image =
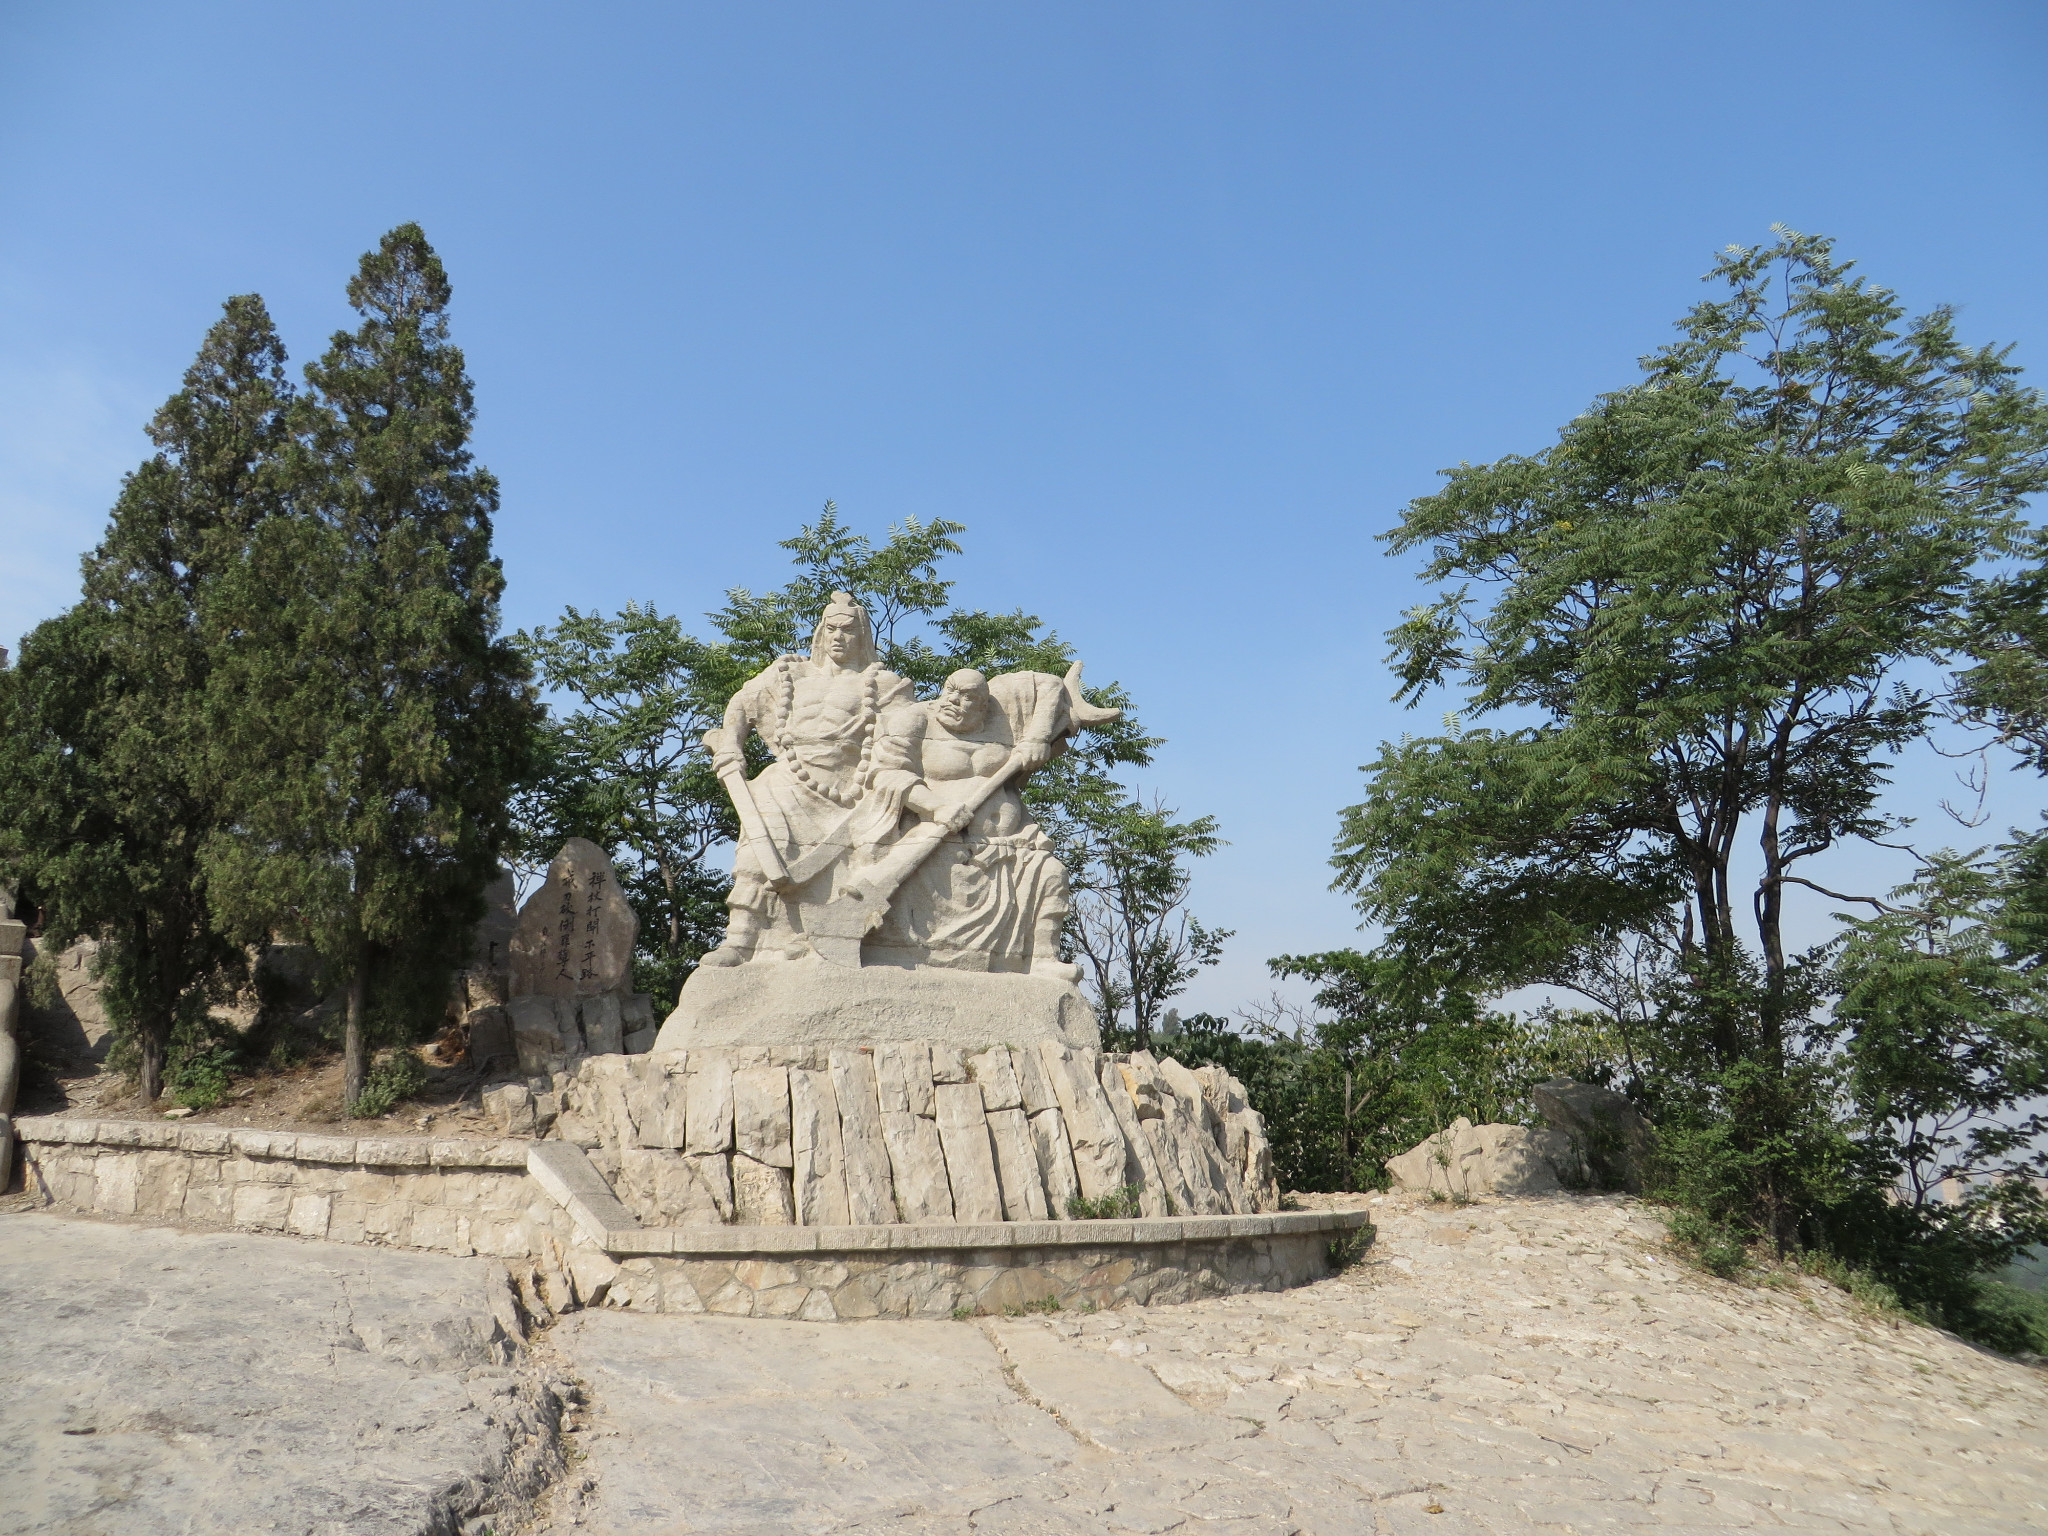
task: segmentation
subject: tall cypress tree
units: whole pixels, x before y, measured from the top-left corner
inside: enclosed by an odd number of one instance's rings
[[[152,1102],[161,1091],[166,1056],[176,1022],[204,1011],[209,991],[236,969],[241,953],[218,934],[209,909],[200,852],[224,813],[223,787],[209,768],[202,704],[218,655],[210,608],[247,554],[253,534],[285,505],[284,453],[292,391],[283,371],[285,354],[259,296],[230,298],[177,393],[157,413],[148,429],[159,451],[126,478],[102,543],[83,561],[83,600],[27,636],[0,730],[0,804],[26,893],[43,907],[45,944],[97,936],[110,1018],[138,1047],[141,1094]]]
[[[284,914],[314,945],[347,995],[343,1099],[352,1106],[363,1090],[369,1051],[378,1040],[410,1040],[438,1018],[451,971],[461,963],[508,833],[507,796],[527,767],[538,713],[521,655],[497,635],[502,572],[490,549],[498,485],[467,447],[475,408],[462,354],[448,339],[448,277],[418,225],[403,224],[363,258],[347,296],[363,320],[306,370],[311,392],[297,410],[299,515],[275,524],[258,543],[237,613],[235,663],[216,695],[218,750],[241,787],[237,828],[215,845],[209,866],[245,933]]]

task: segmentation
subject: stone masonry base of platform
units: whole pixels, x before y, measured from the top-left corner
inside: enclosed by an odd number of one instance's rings
[[[965,1312],[983,1315],[1182,1302],[1227,1293],[1290,1288],[1329,1274],[1332,1234],[1313,1232],[1255,1238],[1110,1245],[1059,1244],[1036,1248],[931,1250],[900,1254],[843,1253],[808,1256],[627,1258],[610,1284],[606,1299],[634,1310],[827,1320],[876,1317],[941,1318]]]
[[[1284,1289],[1321,1277],[1365,1223],[1359,1212],[1304,1212],[1180,1219],[822,1227],[640,1226],[578,1149],[562,1142],[308,1135],[197,1125],[42,1117],[20,1120],[24,1187],[48,1205],[84,1214],[503,1259],[529,1306],[557,1312],[594,1304],[651,1311],[810,1319],[912,1317],[1173,1302],[1235,1292]]]

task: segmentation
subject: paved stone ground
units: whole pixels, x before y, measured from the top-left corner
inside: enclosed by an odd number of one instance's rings
[[[479,1529],[500,1510],[525,1512],[530,1492],[561,1465],[553,1430],[559,1401],[515,1341],[520,1322],[500,1267],[489,1262],[247,1235],[190,1233],[37,1214],[0,1214],[0,1531],[9,1536],[194,1536],[205,1533],[377,1536]]]
[[[1817,1280],[1788,1291],[1741,1288],[1687,1271],[1663,1251],[1661,1222],[1622,1198],[1561,1198],[1452,1207],[1387,1199],[1374,1209],[1382,1234],[1366,1263],[1302,1291],[1112,1313],[934,1323],[817,1324],[589,1312],[563,1321],[552,1341],[593,1397],[570,1471],[538,1527],[549,1536],[761,1536],[811,1532],[1031,1536],[1130,1532],[1230,1536],[1656,1530],[1870,1531],[1954,1536],[2048,1530],[2048,1375],[1911,1325],[1895,1328]]]

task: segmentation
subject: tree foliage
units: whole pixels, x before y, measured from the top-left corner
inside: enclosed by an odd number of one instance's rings
[[[213,765],[204,700],[216,673],[221,601],[255,537],[287,508],[289,487],[281,468],[293,398],[281,345],[260,297],[230,298],[182,383],[149,424],[157,452],[126,478],[101,544],[83,561],[84,595],[72,609],[32,631],[0,697],[0,798],[12,871],[42,916],[42,943],[58,947],[83,934],[100,939],[100,977],[110,1020],[134,1048],[143,1098],[158,1098],[175,1033],[191,1032],[242,969],[242,952],[221,936],[202,851],[230,813]]]
[[[621,872],[622,889],[642,920],[634,984],[668,1006],[698,959],[720,941],[729,879],[709,857],[738,836],[735,815],[702,747],[702,736],[721,721],[733,667],[720,648],[685,634],[677,618],[630,603],[613,618],[568,609],[558,625],[520,632],[514,640],[532,662],[541,687],[575,701],[566,713],[550,716],[541,733],[539,772],[515,810],[529,865],[543,864],[568,837],[585,837],[610,851]]]
[[[1598,1081],[1616,1046],[1604,1016],[1551,1010],[1526,1018],[1486,1008],[1474,997],[1404,966],[1397,957],[1344,950],[1270,960],[1274,975],[1313,985],[1307,1006],[1279,1000],[1249,1006],[1235,1022],[1197,1013],[1163,1040],[1163,1048],[1185,1063],[1219,1062],[1244,1084],[1250,1101],[1263,1115],[1282,1187],[1303,1190],[1361,1190],[1387,1186],[1386,1162],[1463,1117],[1478,1123],[1534,1123],[1538,1119],[1528,1093],[1535,1084],[1563,1074]]]
[[[1815,1033],[1835,1047],[1855,1155],[1866,1183],[1891,1190],[1903,1210],[1920,1220],[1920,1247],[1960,1251],[1970,1269],[1996,1269],[2048,1238],[2048,1207],[2037,1181],[2048,1177],[2048,1113],[2048,972],[2042,968],[2038,894],[2045,839],[2037,832],[1987,856],[1942,853],[1880,913],[1849,924],[1836,965],[1833,1014]],[[1954,1179],[1973,1192],[1966,1202],[1943,1197],[1959,1191]]]
[[[1858,277],[1825,240],[1782,231],[1772,246],[1730,249],[1710,275],[1724,295],[1694,308],[1636,386],[1602,397],[1543,453],[1449,470],[1443,490],[1412,502],[1391,538],[1395,551],[1428,550],[1425,578],[1445,585],[1391,634],[1402,697],[1455,688],[1469,717],[1500,721],[1388,745],[1369,770],[1368,799],[1344,813],[1336,867],[1366,916],[1386,925],[1390,950],[1480,991],[1583,981],[1590,961],[1618,945],[1648,946],[1660,956],[1656,1088],[1667,1125],[1712,1153],[1725,1211],[1786,1245],[1841,1188],[1824,1038],[1813,1026],[1828,982],[1825,952],[1787,948],[1787,893],[1826,890],[1808,871],[1836,848],[1890,839],[1902,823],[1880,803],[1894,759],[1936,726],[1939,701],[1921,690],[1924,669],[1952,664],[1980,630],[1991,564],[2027,548],[2022,502],[2048,480],[2048,409],[1999,349],[1963,345],[1945,308],[1912,319],[1893,294]]]
[[[1214,816],[1181,821],[1162,800],[1133,797],[1113,780],[1089,781],[1075,777],[1073,790],[1057,804],[1055,845],[1068,870],[1074,900],[1065,932],[1074,957],[1082,966],[1102,1029],[1136,1049],[1148,1049],[1167,1002],[1182,993],[1203,968],[1215,964],[1233,931],[1206,926],[1187,908],[1193,874],[1187,861],[1206,856],[1222,845]]]
[[[498,484],[468,451],[474,402],[461,351],[449,341],[447,275],[417,224],[389,232],[348,283],[348,298],[363,320],[306,370],[311,393],[294,409],[294,513],[261,529],[230,612],[233,636],[209,703],[218,780],[232,789],[236,822],[208,847],[208,878],[231,928],[253,939],[280,925],[309,939],[347,995],[343,1101],[358,1100],[375,1040],[407,1041],[438,1015],[452,970],[462,961],[509,835],[507,795],[528,770],[536,712],[522,656],[496,634],[503,575],[490,547]]]

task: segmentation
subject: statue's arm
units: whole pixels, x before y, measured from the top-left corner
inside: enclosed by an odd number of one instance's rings
[[[875,743],[870,783],[877,789],[892,796],[917,794],[923,788],[922,744],[925,721],[922,707],[913,702],[885,710],[881,715]]]
[[[922,750],[926,725],[925,706],[913,701],[883,713],[876,743],[872,781],[877,792],[901,796],[901,804],[923,819],[944,821],[951,815],[952,809],[935,796],[923,777]]]
[[[756,722],[756,698],[760,681],[757,677],[739,690],[728,703],[721,726],[706,734],[705,743],[712,752],[714,771],[720,771],[736,763],[744,768],[744,746]]]
[[[1025,671],[1001,675],[990,680],[990,694],[1010,724],[1016,757],[1012,772],[1019,781],[1059,754],[1066,734],[1060,708],[1064,696],[1060,679],[1048,674]]]

